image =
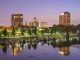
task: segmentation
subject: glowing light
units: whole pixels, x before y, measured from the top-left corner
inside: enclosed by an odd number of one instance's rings
[[[64,13],[61,13],[61,15],[64,15]]]
[[[59,51],[59,52],[63,57],[64,53],[64,52]]]

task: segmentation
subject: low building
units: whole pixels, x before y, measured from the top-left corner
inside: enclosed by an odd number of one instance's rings
[[[41,22],[40,25],[41,28],[47,28],[48,27],[48,23],[46,22]]]

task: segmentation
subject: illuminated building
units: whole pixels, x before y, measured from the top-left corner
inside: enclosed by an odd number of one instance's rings
[[[23,25],[23,14],[12,14],[11,17],[11,26],[20,27]]]
[[[70,13],[68,12],[63,12],[65,13],[61,13],[61,15],[59,17],[59,25],[69,26],[70,24]]]
[[[59,53],[63,56],[71,54],[70,53],[70,47],[60,47],[59,49]]]
[[[41,28],[47,28],[48,27],[48,23],[46,22],[41,22],[40,25]]]
[[[39,22],[38,22],[36,17],[35,16],[33,22],[31,22],[30,21],[29,26],[33,27],[31,26],[38,27],[39,27]]]
[[[33,24],[33,26],[38,27],[39,27],[39,22],[38,22],[36,17],[34,17]]]
[[[28,22],[26,20],[25,22],[25,26],[28,26]]]
[[[29,22],[29,26],[32,27],[33,25],[34,27],[33,22]]]

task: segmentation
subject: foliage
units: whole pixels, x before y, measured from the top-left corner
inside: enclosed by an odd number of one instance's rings
[[[15,28],[13,26],[12,30],[12,34],[14,37],[16,33],[15,32]]]
[[[32,33],[30,27],[28,30],[28,34],[31,35]]]
[[[24,36],[25,30],[26,29],[21,29],[21,35]]]
[[[3,36],[7,36],[8,34],[6,27],[2,32],[3,34]]]

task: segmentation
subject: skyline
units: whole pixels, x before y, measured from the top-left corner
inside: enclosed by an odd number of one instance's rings
[[[0,26],[3,25],[3,26],[7,25],[11,25],[11,14],[19,14],[17,13],[21,14],[19,13],[23,14],[23,18],[24,22],[26,21],[31,22],[32,21],[34,17],[38,17],[37,18],[39,22],[44,21],[48,22],[49,26],[53,25],[54,24],[58,24],[59,22],[59,15],[64,12],[70,12],[71,14],[71,24],[79,24],[80,23],[79,19],[80,19],[79,15],[80,16],[79,12],[80,14],[80,7],[79,9],[80,1],[78,0],[73,0],[75,1],[71,0],[66,0],[68,1],[64,0],[59,1],[61,0],[19,0],[21,1],[17,0],[10,0],[4,1],[6,0],[0,0],[1,1],[0,4],[1,4],[0,7]]]

